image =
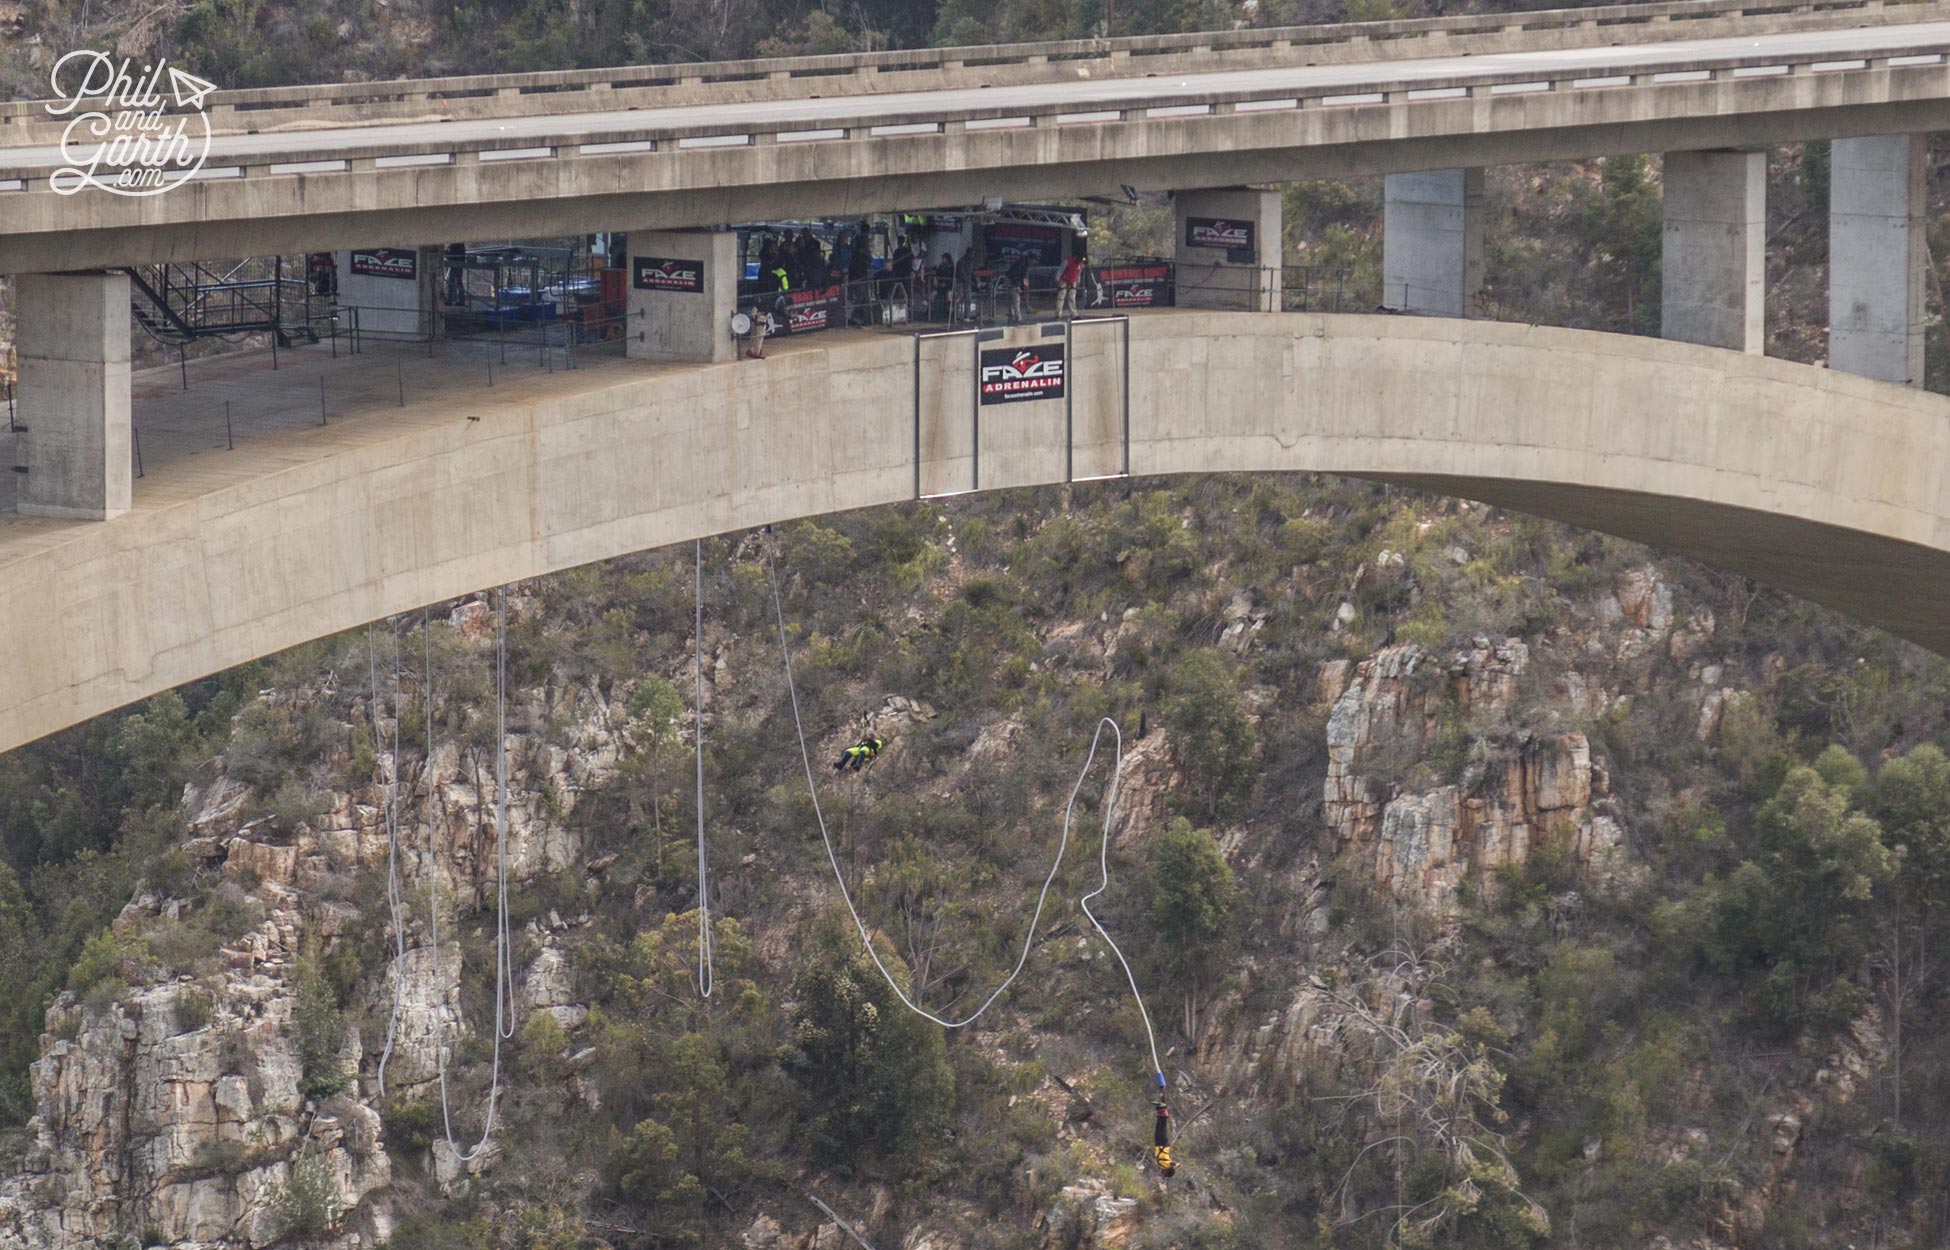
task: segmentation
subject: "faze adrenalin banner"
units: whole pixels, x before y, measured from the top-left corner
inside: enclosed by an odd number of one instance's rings
[[[783,324],[778,332],[789,334],[807,333],[837,327],[843,315],[844,302],[841,286],[836,284],[824,288],[797,290],[786,293],[780,301],[783,312]]]
[[[1198,217],[1186,217],[1186,245],[1190,247],[1228,250],[1254,247],[1254,224],[1251,220]]]
[[[634,288],[641,290],[656,290],[686,293],[701,293],[704,289],[704,266],[702,261],[685,259],[640,256],[631,258]]]
[[[411,249],[372,249],[361,251],[355,250],[350,253],[350,271],[354,274],[411,280],[417,278],[417,252]]]
[[[1064,349],[1061,345],[1044,345],[1033,347],[990,349],[981,351],[980,404],[985,405],[1047,399],[1063,399],[1066,375]]]
[[[987,257],[992,264],[1002,264],[1020,253],[1026,253],[1033,267],[1055,267],[1062,263],[1062,231],[1059,227],[1011,222],[993,222],[986,227]]]
[[[1172,306],[1175,302],[1170,265],[1156,264],[1109,266],[1096,270],[1099,293],[1092,306],[1107,306],[1115,308]]]

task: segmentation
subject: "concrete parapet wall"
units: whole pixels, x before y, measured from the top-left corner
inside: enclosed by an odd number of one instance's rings
[[[500,129],[479,123],[254,137],[211,155],[213,173],[162,197],[63,196],[47,188],[52,156],[0,148],[0,273],[204,258],[219,239],[227,254],[293,254],[392,238],[406,243],[696,227],[746,220],[828,215],[1016,198],[1233,185],[1245,171],[1265,182],[1580,158],[1622,153],[1758,146],[1783,141],[1939,130],[1950,126],[1950,46],[1918,45],[1913,36],[1875,33],[1852,60],[1810,49],[1688,59],[1610,66],[1599,56],[1551,70],[1508,70],[1458,56],[1455,75],[1391,81],[1383,65],[1372,82],[1214,89],[1215,83],[1093,109],[1070,94],[1005,107],[993,97],[894,107],[862,96],[809,121],[786,110],[660,125],[656,111],[564,118],[512,148]]]
[[[752,364],[623,367],[556,376],[546,394],[483,390],[450,397],[451,421],[312,459],[172,506],[38,535],[36,550],[6,562],[0,625],[12,662],[0,670],[0,750],[136,699],[325,634],[487,586],[727,530],[911,498],[915,492],[916,343],[909,337],[852,335]],[[1759,357],[1661,340],[1447,319],[1180,311],[1130,321],[1132,470],[1137,474],[1317,470],[1397,481],[1496,502],[1641,539],[1754,576],[1950,653],[1950,400],[1909,388]],[[972,350],[966,338],[922,339],[923,490],[961,490]],[[1077,477],[1115,468],[1123,377],[1117,322],[1080,326],[1071,360]],[[1061,406],[1043,400],[983,425],[984,484],[1062,481]]]
[[[1195,73],[1290,64],[1298,48],[1311,64],[1328,65],[1425,56],[1553,50],[1614,44],[1921,22],[1950,13],[1943,0],[1795,0],[1663,0],[1647,3],[1358,23],[1216,31],[1185,34],[703,63],[645,65],[517,74],[477,75],[218,91],[205,104],[216,134],[260,133],[305,126],[560,114],[592,109],[735,103],[1064,81],[1131,73]],[[45,100],[0,101],[0,145],[56,143],[65,122],[49,116]]]

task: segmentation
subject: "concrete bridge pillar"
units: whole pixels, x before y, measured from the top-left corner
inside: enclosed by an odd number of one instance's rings
[[[1764,345],[1765,154],[1760,152],[1667,152],[1663,163],[1662,338],[1760,354]]]
[[[132,497],[130,285],[125,273],[79,272],[59,274],[22,274],[17,279],[19,402],[18,456],[28,471],[19,478],[19,511],[25,515],[102,520],[127,512]]]
[[[625,325],[627,357],[666,362],[715,363],[735,359],[743,347],[730,335],[730,319],[738,307],[737,288],[740,277],[737,236],[733,231],[631,231],[628,237],[628,318]]]
[[[428,339],[439,334],[444,279],[443,248],[436,246],[354,249],[335,253],[338,283],[337,303],[356,310],[357,325],[361,333],[383,338]]]
[[[1918,134],[1835,140],[1832,145],[1829,268],[1830,368],[1885,381],[1922,386],[1924,379],[1924,317],[1927,265],[1925,215],[1928,139]]]
[[[1388,175],[1385,179],[1382,306],[1391,309],[1444,316],[1464,317],[1472,315],[1483,281],[1484,267],[1481,229],[1484,180],[1481,167]]]
[[[1176,221],[1176,303],[1181,307],[1252,311],[1280,311],[1283,252],[1282,208],[1279,191],[1249,188],[1179,191],[1174,198]]]

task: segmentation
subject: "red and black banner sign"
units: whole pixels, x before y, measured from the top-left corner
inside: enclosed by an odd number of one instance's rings
[[[417,252],[412,249],[371,249],[350,252],[350,270],[353,274],[412,280],[417,278]]]
[[[779,332],[789,334],[803,334],[837,327],[842,320],[844,305],[842,287],[836,284],[826,287],[791,291],[782,296],[779,303],[783,313],[783,324]]]
[[[704,263],[698,260],[638,256],[631,258],[633,285],[637,290],[656,290],[686,293],[700,293],[704,291]]]
[[[981,352],[980,404],[985,405],[1047,399],[1062,399],[1065,393],[1066,365],[1063,346],[1059,344],[1017,348],[988,349]]]
[[[1171,268],[1167,263],[1107,266],[1096,271],[1099,295],[1093,305],[1117,308],[1172,306],[1176,301]]]
[[[1188,247],[1223,250],[1250,249],[1254,247],[1255,235],[1254,223],[1248,219],[1226,219],[1202,217],[1187,217],[1185,242]]]
[[[999,221],[990,223],[986,228],[987,256],[990,263],[1005,263],[1019,254],[1027,254],[1031,267],[1054,267],[1062,264],[1062,239],[1065,232],[1056,226]]]

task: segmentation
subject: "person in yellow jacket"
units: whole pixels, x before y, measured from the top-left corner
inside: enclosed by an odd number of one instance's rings
[[[1154,1158],[1163,1176],[1168,1179],[1174,1175],[1176,1166],[1172,1156],[1169,1111],[1164,1102],[1159,1101],[1154,1104],[1156,1112],[1154,1134]]]

